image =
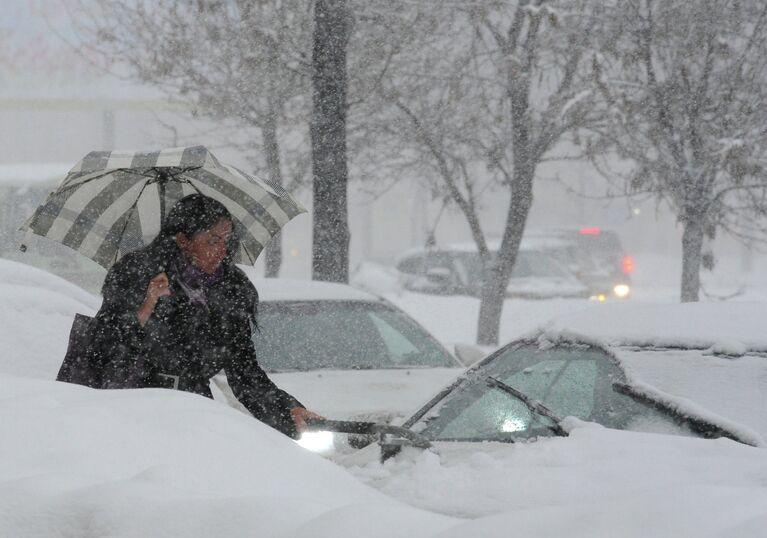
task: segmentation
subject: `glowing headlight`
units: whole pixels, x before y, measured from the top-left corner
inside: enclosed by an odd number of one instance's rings
[[[296,441],[302,447],[313,452],[320,453],[326,453],[331,451],[334,446],[334,440],[333,433],[328,431],[322,431],[318,432],[306,432],[301,435],[300,439]]]
[[[624,298],[628,296],[630,292],[630,288],[628,285],[624,284],[617,284],[619,285],[614,286],[613,290],[615,294],[618,298]]]
[[[597,294],[590,297],[590,300],[592,300],[600,302],[605,302],[607,298],[605,294],[601,293]]]

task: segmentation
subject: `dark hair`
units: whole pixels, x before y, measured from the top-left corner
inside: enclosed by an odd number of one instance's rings
[[[220,202],[212,198],[197,193],[183,197],[175,203],[165,219],[160,232],[152,243],[167,252],[168,248],[175,245],[175,235],[181,232],[189,238],[200,232],[207,231],[222,219],[228,220],[234,224],[231,214],[227,208]],[[227,249],[231,257],[237,247],[237,240],[233,233]]]
[[[190,238],[196,233],[208,230],[222,219],[232,221],[232,217],[229,211],[223,204],[216,200],[198,193],[189,195],[177,201],[172,208],[165,220],[160,235],[167,237],[174,236],[178,233],[182,233]]]

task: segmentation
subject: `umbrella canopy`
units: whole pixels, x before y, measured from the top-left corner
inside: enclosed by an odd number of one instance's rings
[[[269,241],[290,219],[306,211],[280,186],[245,173],[235,167],[223,164],[204,146],[196,146],[144,152],[104,151],[91,152],[70,171],[60,184],[20,229],[60,242],[107,268],[125,254],[150,243],[160,230],[164,217],[176,201],[189,194],[200,193],[224,204],[233,216],[235,231],[241,243],[235,262],[252,264]]]

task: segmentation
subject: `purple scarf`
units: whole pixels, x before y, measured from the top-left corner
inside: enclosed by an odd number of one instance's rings
[[[178,280],[181,287],[187,295],[192,303],[200,306],[207,307],[207,294],[210,287],[222,279],[224,270],[221,264],[213,274],[207,274],[196,267],[182,255],[179,258],[175,266]]]

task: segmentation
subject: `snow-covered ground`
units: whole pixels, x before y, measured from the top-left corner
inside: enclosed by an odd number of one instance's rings
[[[310,453],[239,412],[197,396],[160,390],[98,391],[52,382],[64,353],[73,313],[93,313],[100,300],[47,273],[0,259],[0,493],[0,536],[253,536],[509,536],[763,536],[767,520],[767,460],[765,451],[726,440],[712,441],[610,430],[574,421],[570,437],[514,445],[438,446],[434,452],[408,452],[384,464],[369,460],[374,446],[345,461],[346,469]],[[767,437],[764,397],[767,392],[767,358],[749,352],[767,349],[764,325],[767,303],[748,293],[733,301],[712,301],[680,306],[667,296],[607,305],[574,300],[507,301],[501,331],[503,342],[545,326],[551,331],[576,331],[619,345],[618,354],[633,378]],[[426,296],[390,289],[386,295],[447,343],[473,341],[478,303],[471,298]],[[636,351],[631,345],[687,345],[747,353],[724,359],[707,351]],[[312,398],[312,384],[306,384],[297,397]],[[337,381],[317,377],[317,385]]]
[[[763,536],[763,526],[767,521],[767,486],[762,482],[767,474],[767,460],[764,449],[756,449],[727,440],[708,440],[611,430],[592,424],[576,424],[567,438],[547,438],[531,443],[505,444],[489,442],[476,447],[466,443],[438,443],[434,452],[409,452],[381,464],[373,462],[349,467],[356,477],[386,493],[415,506],[442,513],[479,519],[465,536],[613,537],[658,536]]]
[[[402,536],[426,536],[457,524],[457,520],[409,507],[364,485],[336,465],[301,448],[285,436],[232,409],[192,394],[162,390],[100,391],[77,386],[0,374],[0,422],[4,429],[0,445],[0,536],[15,537],[191,537],[314,536],[318,537],[391,536],[381,522],[396,521]]]

